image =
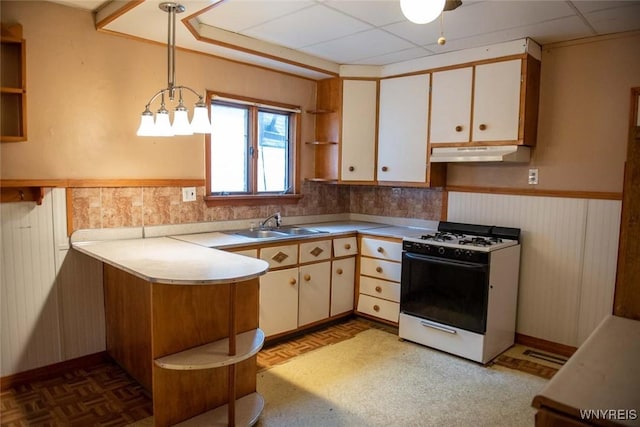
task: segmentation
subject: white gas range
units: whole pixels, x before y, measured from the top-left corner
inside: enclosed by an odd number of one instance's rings
[[[399,334],[402,338],[483,363],[487,363],[514,343],[520,248],[520,230],[515,228],[444,222],[440,222],[437,232],[403,239],[403,246]]]

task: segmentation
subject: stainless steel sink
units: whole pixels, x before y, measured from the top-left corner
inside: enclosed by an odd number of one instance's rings
[[[288,234],[268,229],[254,229],[252,230],[244,230],[235,232],[234,234],[241,235],[246,237],[255,238],[263,238],[280,237],[284,237]]]
[[[326,233],[325,231],[321,231],[295,226],[284,226],[277,228],[263,228],[259,229],[235,231],[234,234],[252,238],[269,238],[293,236],[300,236]]]

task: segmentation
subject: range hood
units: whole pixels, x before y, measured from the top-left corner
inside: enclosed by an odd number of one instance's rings
[[[509,145],[507,146],[485,146],[463,147],[436,147],[432,149],[432,153],[430,158],[430,162],[528,162],[530,158],[530,147],[515,145]]]

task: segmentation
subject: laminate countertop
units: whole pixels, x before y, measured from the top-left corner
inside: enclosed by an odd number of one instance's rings
[[[137,239],[81,242],[74,242],[73,247],[78,251],[153,283],[192,285],[220,284],[253,279],[267,272],[269,264],[265,261],[201,246],[167,237]]]

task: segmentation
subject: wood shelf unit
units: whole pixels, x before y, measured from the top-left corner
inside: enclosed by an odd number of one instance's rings
[[[0,74],[0,142],[18,142],[27,140],[26,115],[26,43],[22,36],[22,27],[19,23],[11,26],[1,26],[1,37],[0,60],[2,67]]]
[[[316,109],[305,111],[316,116],[315,133],[315,140],[304,143],[313,151],[314,163],[314,167],[313,176],[307,178],[306,181],[322,182],[326,182],[330,183],[337,182],[338,177],[339,135],[339,121],[341,97],[340,92],[340,79],[336,78],[331,78],[318,81],[317,92]]]
[[[41,205],[45,192],[45,187],[35,186],[7,187],[4,186],[0,188],[0,200],[2,203],[13,202],[36,202],[37,205]]]
[[[237,426],[250,426],[255,424],[264,407],[264,398],[258,393],[253,393],[236,400],[236,407],[237,415],[235,421]],[[226,425],[228,417],[228,405],[224,405],[211,411],[206,412],[176,425],[176,427],[200,427],[219,426]]]

